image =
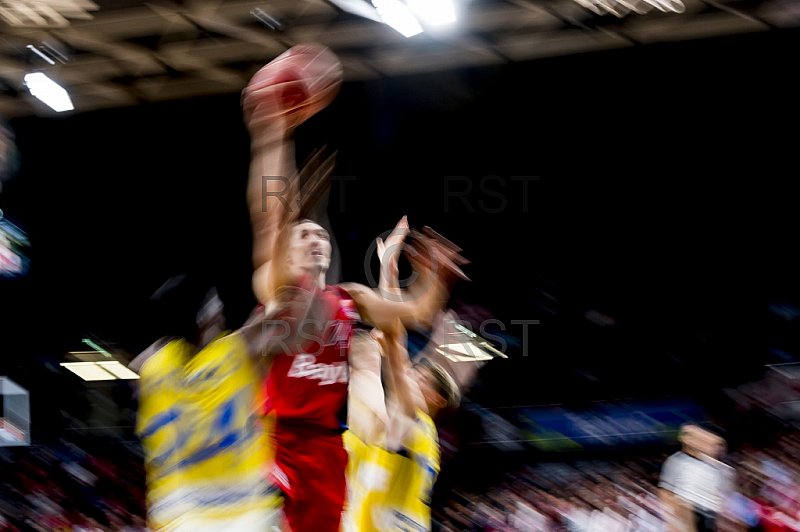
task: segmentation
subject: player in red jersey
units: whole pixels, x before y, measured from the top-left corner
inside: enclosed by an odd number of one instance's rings
[[[323,186],[334,162],[317,155],[298,172],[295,168],[292,133],[301,120],[278,94],[307,94],[303,79],[292,80],[287,74],[279,84],[250,84],[243,94],[243,104],[252,144],[252,156],[248,194],[254,233],[254,292],[268,312],[287,291],[308,295],[308,318],[287,328],[298,327],[305,341],[287,345],[285,351],[273,358],[268,371],[266,389],[276,421],[274,432],[275,457],[274,480],[284,493],[284,513],[291,532],[339,532],[346,489],[345,477],[347,457],[341,437],[345,426],[351,356],[358,356],[358,350],[350,346],[356,322],[361,321],[375,327],[393,327],[398,319],[407,328],[416,329],[429,327],[438,310],[446,303],[454,271],[449,249],[434,240],[419,236],[417,254],[410,258],[422,289],[411,293],[405,302],[391,301],[366,286],[350,284],[335,287],[327,285],[325,279],[331,256],[331,244],[328,232],[313,221],[302,219],[302,209],[292,207],[301,195],[300,184],[310,178],[316,186]],[[306,47],[290,50],[287,54],[309,54],[329,62],[334,71],[339,61],[325,47]]]

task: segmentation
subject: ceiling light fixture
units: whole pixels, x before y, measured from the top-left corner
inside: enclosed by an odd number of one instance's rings
[[[372,3],[380,16],[383,22],[391,27],[407,38],[412,37],[424,31],[416,17],[409,7],[403,2],[399,0],[372,0]]]
[[[69,362],[59,364],[85,381],[99,381],[122,380],[128,380],[139,379],[138,375],[121,364],[117,361],[106,361],[102,362]]]
[[[66,90],[48,77],[43,72],[25,74],[24,82],[32,95],[50,107],[57,112],[69,111],[74,109],[73,104]]]
[[[129,380],[139,379],[138,375],[129,369],[123,361],[98,347],[96,351],[72,351],[67,353],[66,362],[59,364],[65,369],[75,374],[86,381]],[[84,343],[96,346],[91,340],[84,339]]]
[[[445,334],[446,340],[435,349],[440,354],[455,362],[489,360],[497,357],[508,358],[505,354],[493,347],[490,343],[467,328],[451,320],[447,320],[447,324],[453,327],[452,331]]]

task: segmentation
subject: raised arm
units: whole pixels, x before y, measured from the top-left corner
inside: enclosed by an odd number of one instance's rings
[[[351,341],[349,354],[350,372],[350,378],[348,402],[348,426],[350,431],[362,441],[370,445],[385,447],[389,422],[385,393],[381,378],[381,349],[379,344],[369,331],[357,329]]]
[[[313,208],[317,199],[329,185],[329,178],[334,166],[335,154],[325,159],[322,151],[317,152],[298,170],[293,167],[294,148],[291,136],[272,129],[281,127],[280,122],[264,131],[263,135],[273,141],[255,147],[249,177],[248,196],[253,232],[253,289],[258,300],[265,305],[276,299],[281,288],[295,283],[288,266],[288,249],[296,221]],[[254,142],[260,142],[260,137],[256,133]]]
[[[396,287],[387,284],[389,290],[373,290],[363,285],[351,283],[341,285],[356,301],[363,321],[381,329],[395,327],[398,319],[406,329],[419,330],[430,329],[436,316],[445,306],[449,297],[451,287],[458,278],[467,279],[457,264],[464,262],[456,252],[437,240],[417,233],[415,237],[416,245],[411,247],[408,256],[417,276],[409,291],[403,291],[401,296],[396,294]]]
[[[290,189],[289,177],[295,175],[294,146],[291,135],[280,118],[270,121],[261,122],[261,127],[252,124],[260,122],[254,118],[250,118],[251,146],[251,162],[247,193],[253,236],[253,271],[258,272],[272,263],[282,248],[276,245],[279,241],[278,229],[285,224],[290,206],[286,200],[286,196]],[[258,283],[254,277],[254,290],[259,300],[263,302],[268,300],[271,292],[266,284]],[[245,96],[245,107],[249,98],[256,98],[258,93],[250,93]],[[258,107],[254,112],[258,117]]]
[[[406,216],[403,216],[385,242],[380,237],[376,241],[378,255],[380,262],[379,290],[388,294],[397,295],[402,295],[402,290],[398,279],[399,273],[398,263],[400,255],[404,248],[405,240],[410,231]]]
[[[417,410],[426,411],[424,398],[420,389],[415,380],[411,376],[411,366],[406,346],[406,337],[405,332],[399,324],[394,328],[387,328],[381,331],[374,330],[373,334],[380,345],[382,353],[386,361],[388,387],[386,395],[388,419],[386,445],[390,449],[397,450],[404,447],[416,422]]]
[[[274,298],[278,290],[292,281],[285,261],[292,223],[310,210],[323,189],[329,185],[327,178],[332,170],[334,157],[324,160],[321,152],[315,154],[297,171],[293,137],[295,128],[313,113],[325,107],[338,89],[339,79],[322,93],[309,100],[298,100],[290,95],[308,94],[307,80],[293,78],[294,71],[285,67],[292,54],[301,55],[311,49],[306,46],[291,50],[268,65],[255,76],[243,93],[243,109],[251,140],[251,161],[247,195],[253,233],[253,287],[258,300],[265,304]],[[334,56],[326,59],[339,65]]]
[[[328,178],[333,168],[335,157],[323,158],[323,152],[316,152],[298,171],[294,166],[294,151],[291,123],[281,116],[274,117],[273,101],[256,91],[245,92],[245,109],[251,132],[253,157],[250,170],[248,196],[254,237],[253,250],[254,273],[253,278],[254,293],[264,307],[248,321],[242,331],[254,356],[260,356],[263,363],[268,364],[274,355],[291,349],[300,339],[299,325],[304,322],[325,322],[327,316],[312,287],[300,287],[290,272],[287,257],[293,223],[311,209],[328,183]],[[303,331],[310,335],[315,333],[307,328]],[[306,184],[301,191],[301,182]]]

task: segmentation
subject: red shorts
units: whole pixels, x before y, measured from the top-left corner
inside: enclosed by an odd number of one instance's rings
[[[341,434],[336,434],[332,432],[322,433],[321,429],[287,428],[278,421],[275,431],[275,468],[272,474],[272,480],[284,492],[284,513],[291,532],[339,532],[346,494],[346,479],[347,453],[344,448]]]

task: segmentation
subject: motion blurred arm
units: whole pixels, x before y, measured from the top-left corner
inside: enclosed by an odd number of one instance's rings
[[[389,420],[387,434],[387,447],[395,451],[405,447],[416,421],[418,409],[425,409],[423,397],[418,385],[411,376],[411,366],[407,350],[405,346],[406,339],[405,332],[399,325],[394,328],[375,332],[387,363],[387,379],[389,383],[387,398]]]
[[[315,152],[309,160],[298,170],[295,164],[293,130],[283,117],[277,116],[269,109],[263,109],[255,105],[256,96],[245,93],[244,104],[251,135],[251,161],[247,193],[253,236],[253,289],[258,300],[265,305],[274,300],[282,287],[294,283],[287,264],[288,249],[294,222],[310,211],[324,191],[330,184],[328,178],[334,167],[335,154],[324,160],[322,151]],[[268,119],[260,115],[269,115]]]
[[[285,264],[286,242],[289,236],[285,234],[290,228],[286,222],[292,205],[285,200],[293,184],[288,179],[296,174],[294,158],[294,145],[291,135],[280,119],[275,119],[258,128],[251,127],[251,161],[247,195],[253,233],[253,265],[254,269],[253,286],[254,292],[259,301],[265,304],[274,299],[277,289],[286,279]]]
[[[402,295],[402,291],[399,281],[399,266],[398,268],[399,257],[404,247],[405,240],[410,231],[408,226],[407,217],[403,216],[385,242],[380,237],[376,241],[380,266],[379,289],[387,294]]]
[[[384,390],[381,380],[381,349],[379,344],[369,332],[359,329],[355,333],[352,339],[349,354],[350,368],[351,372],[349,389],[348,426],[350,431],[362,441],[369,445],[385,446],[389,420]]]
[[[347,291],[357,304],[362,320],[382,330],[387,328],[391,329],[398,319],[405,328],[415,330],[425,329],[430,327],[437,312],[444,307],[449,296],[447,288],[441,281],[435,281],[425,292],[416,299],[412,299],[408,301],[392,301],[384,298],[380,293],[360,284],[352,283],[344,283],[340,286]]]
[[[450,296],[450,288],[456,279],[467,279],[457,264],[467,263],[458,254],[459,249],[440,241],[436,238],[428,238],[420,234],[415,234],[416,244],[405,248],[416,276],[409,290],[401,291],[396,279],[397,271],[397,254],[409,230],[404,216],[393,234],[387,241],[386,253],[392,255],[388,260],[381,254],[382,269],[378,290],[372,290],[364,285],[348,283],[342,285],[356,302],[363,320],[379,329],[395,327],[395,323],[398,319],[406,329],[417,330],[427,330],[431,328],[435,318],[444,308]],[[388,245],[391,239],[395,239],[395,245]],[[383,244],[379,239],[379,254]]]

